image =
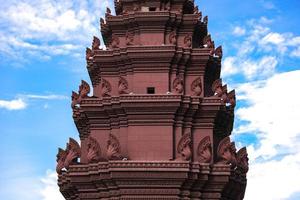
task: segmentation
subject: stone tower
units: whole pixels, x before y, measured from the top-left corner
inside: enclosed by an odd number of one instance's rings
[[[107,49],[100,49],[100,39],[94,37],[91,48],[86,49],[87,68],[92,82],[93,94],[90,94],[90,85],[83,80],[77,92],[72,92],[72,101],[73,117],[80,136],[80,144],[71,137],[65,149],[59,149],[57,160],[58,185],[63,196],[68,200],[129,199],[159,200],[190,199],[224,199],[238,200],[243,199],[246,186],[246,174],[248,170],[248,160],[246,147],[237,151],[234,144],[229,137],[234,123],[235,90],[228,92],[220,77],[222,53],[222,46],[216,48],[207,30],[208,17],[203,17],[192,0],[115,0],[115,17],[108,7],[104,19],[100,20],[102,37]]]

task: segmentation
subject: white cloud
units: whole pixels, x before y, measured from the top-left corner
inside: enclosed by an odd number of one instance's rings
[[[289,199],[290,196],[300,190],[299,186],[300,168],[300,153],[286,156],[281,160],[273,160],[268,162],[251,164],[250,169],[248,176],[248,182],[246,191],[245,200],[261,199],[266,200],[278,200]]]
[[[247,30],[239,26],[236,26],[233,30],[233,35],[240,36],[241,36],[245,35],[246,31]]]
[[[224,58],[222,73],[222,77],[228,77],[233,75],[240,74],[250,81],[255,80],[264,79],[274,74],[278,65],[280,64],[285,57],[300,57],[300,37],[290,33],[283,33],[273,32],[268,26],[274,21],[265,17],[262,17],[257,20],[249,20],[246,24],[245,28],[235,27],[233,34],[235,36],[240,36],[239,33],[244,34],[243,37],[238,37],[235,41],[229,44],[235,49],[234,53],[229,54],[229,56]]]
[[[27,106],[27,105],[24,101],[23,99],[19,98],[18,99],[8,100],[0,100],[0,108],[3,108],[9,110],[21,110],[26,108]]]
[[[239,108],[236,112],[237,118],[245,123],[234,131],[239,134],[247,133],[254,134],[260,142],[254,146],[248,146],[251,167],[248,176],[248,182],[246,195],[246,199],[264,199],[269,200],[286,199],[293,194],[300,191],[298,178],[300,175],[300,129],[299,125],[300,115],[300,95],[294,87],[300,84],[300,70],[273,75],[267,80],[242,84],[236,88],[239,100],[244,102],[244,107]]]
[[[93,35],[99,35],[99,21],[100,15],[103,15],[107,6],[112,8],[112,1],[92,1],[84,0],[79,2],[75,1],[62,1],[44,0],[42,1],[32,0],[12,1],[4,2],[2,11],[0,14],[0,23],[3,27],[0,31],[0,53],[4,54],[11,59],[24,61],[29,60],[27,56],[42,59],[50,59],[50,56],[61,55],[76,55],[76,53],[84,51],[85,47],[90,45]]]
[[[43,184],[43,186],[40,192],[40,193],[42,196],[42,200],[64,200],[63,196],[62,195],[59,191],[59,187],[57,185],[57,176],[56,172],[49,170],[48,169],[46,176],[41,180]]]

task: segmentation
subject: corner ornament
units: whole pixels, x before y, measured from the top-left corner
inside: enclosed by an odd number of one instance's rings
[[[210,163],[212,159],[212,148],[211,141],[209,136],[204,137],[200,142],[199,142],[197,150],[198,156],[200,157],[199,160],[200,163]]]
[[[60,173],[64,170],[63,169],[69,170],[68,169],[71,163],[72,164],[77,163],[77,159],[79,158],[81,154],[81,150],[80,146],[77,142],[77,141],[71,138],[69,139],[69,143],[67,143],[67,147],[66,150],[59,148],[56,161],[57,161],[57,163],[56,170],[58,174],[62,174]]]
[[[234,143],[231,143],[229,137],[226,137],[222,140],[221,140],[218,146],[217,152],[218,160],[220,160],[216,163],[221,164],[228,164],[235,165],[236,163],[235,151],[235,147]]]
[[[81,84],[79,87],[78,93],[77,93],[73,91],[72,92],[72,100],[71,107],[74,109],[81,103],[83,99],[88,97],[88,95],[90,92],[90,87],[88,83],[82,79]]]
[[[192,155],[191,144],[192,140],[191,139],[191,133],[188,132],[183,135],[182,136],[178,143],[177,148],[177,153],[178,153],[180,157],[175,160],[181,160],[188,161],[190,160]]]
[[[237,170],[239,170],[242,174],[246,175],[249,169],[249,162],[248,155],[246,147],[244,147],[240,149],[237,153]]]

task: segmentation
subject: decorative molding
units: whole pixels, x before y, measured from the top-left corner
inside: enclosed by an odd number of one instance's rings
[[[63,168],[65,167],[64,165],[67,154],[68,153],[64,150],[60,148],[58,148],[58,153],[56,157],[57,157],[56,161],[57,163],[56,167],[56,171],[59,175],[61,173]]]
[[[186,36],[184,38],[184,47],[191,47],[192,45],[192,35],[190,34],[186,34]]]
[[[107,156],[108,160],[118,160],[122,159],[122,157],[120,153],[121,149],[120,143],[119,143],[118,139],[114,135],[110,133],[109,135],[109,139],[107,143]]]
[[[197,152],[198,156],[200,157],[199,162],[204,163],[210,163],[212,159],[212,146],[211,141],[209,136],[204,137],[201,141],[200,141],[198,145]]]
[[[106,80],[102,78],[101,81],[101,92],[103,97],[106,97],[111,96],[111,89],[112,91],[110,83]]]
[[[182,94],[184,90],[184,82],[182,76],[178,76],[174,79],[173,84],[173,90],[174,90],[176,94]]]
[[[77,142],[77,141],[72,138],[69,138],[69,143],[67,143],[67,150],[66,148],[67,155],[65,159],[64,166],[67,170],[68,169],[69,165],[73,163],[77,163],[77,159],[79,158],[81,154],[81,150],[80,146]]]
[[[176,45],[177,41],[177,37],[175,29],[174,31],[172,31],[169,35],[169,43],[173,45]]]
[[[88,136],[87,143],[87,159],[88,163],[96,162],[100,161],[101,157],[101,149],[99,144],[97,140],[94,138],[90,136],[89,138]]]
[[[192,82],[191,86],[191,90],[193,93],[193,95],[198,96],[200,96],[202,92],[202,82],[201,77],[200,77],[196,79]]]
[[[218,146],[217,151],[218,160],[219,160],[218,164],[230,164],[230,163],[232,159],[232,147],[230,142],[230,138],[228,137],[226,137],[222,140],[221,140]]]
[[[191,141],[192,143],[191,137],[191,133],[189,132],[182,135],[182,136],[178,143],[177,148],[177,152],[180,156],[179,160],[184,160],[189,161],[191,158],[192,154]]]
[[[119,77],[118,88],[119,95],[120,94],[128,94],[128,83],[126,79],[122,77]]]

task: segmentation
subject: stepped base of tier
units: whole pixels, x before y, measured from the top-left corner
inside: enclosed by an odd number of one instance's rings
[[[90,164],[74,164],[69,167],[67,171],[63,171],[59,176],[58,184],[63,195],[68,200],[86,200],[107,199],[111,200],[118,199],[159,199],[164,200],[185,199],[224,199],[222,195],[224,188],[228,188],[229,183],[232,176],[232,172],[229,165],[197,163],[198,162],[177,161],[109,161]]]

